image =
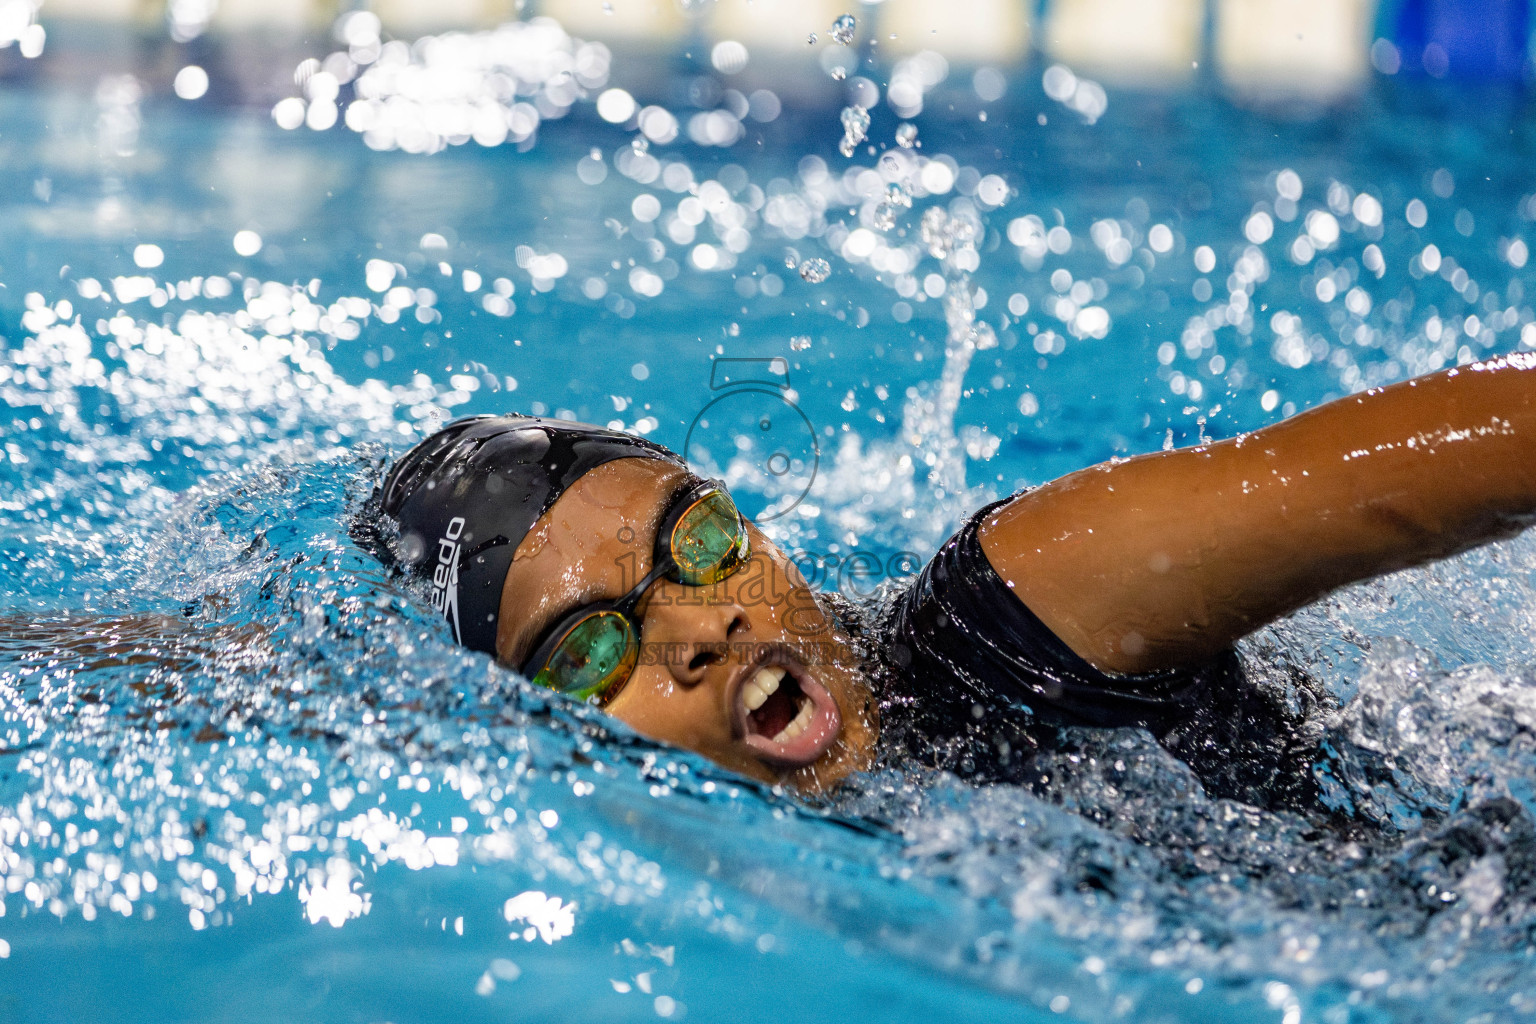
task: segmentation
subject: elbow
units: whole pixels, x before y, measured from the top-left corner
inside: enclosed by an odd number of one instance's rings
[[[1536,511],[1522,507],[1513,509],[1481,508],[1463,516],[1447,515],[1419,505],[1405,507],[1395,502],[1384,502],[1371,507],[1367,527],[1386,543],[1377,572],[1393,571],[1436,559],[1449,557],[1482,544],[1515,536],[1536,521]]]

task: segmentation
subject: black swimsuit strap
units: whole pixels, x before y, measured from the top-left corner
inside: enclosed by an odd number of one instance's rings
[[[951,695],[962,717],[970,718],[970,703],[1001,695],[1026,706],[1042,721],[1103,726],[1144,725],[1160,730],[1182,715],[1216,673],[1226,670],[1225,666],[1141,674],[1110,674],[1095,668],[1054,635],[1003,581],[982,551],[978,531],[982,519],[1010,499],[1005,499],[979,510],[925,567],[893,614],[891,658],[911,677],[955,682],[962,691]]]

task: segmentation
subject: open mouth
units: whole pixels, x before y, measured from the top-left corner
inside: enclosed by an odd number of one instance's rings
[[[743,728],[745,743],[765,761],[782,769],[793,769],[811,764],[823,754],[837,737],[841,724],[840,714],[829,692],[798,666],[776,659],[774,663],[761,665],[751,670],[737,692],[738,719]]]

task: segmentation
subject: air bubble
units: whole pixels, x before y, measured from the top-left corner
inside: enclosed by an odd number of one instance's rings
[[[830,30],[829,34],[833,41],[844,46],[850,45],[854,38],[856,27],[856,20],[852,15],[843,14],[834,21]]]

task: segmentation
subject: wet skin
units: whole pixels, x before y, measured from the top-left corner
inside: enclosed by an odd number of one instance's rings
[[[751,555],[746,565],[714,586],[692,587],[662,578],[652,585],[639,607],[641,659],[627,683],[604,709],[646,737],[690,749],[745,775],[814,793],[869,765],[879,725],[868,683],[861,675],[848,641],[821,611],[796,567],[759,531],[748,523]],[[671,498],[690,478],[676,465],[649,459],[621,459],[602,465],[577,480],[537,522],[517,548],[501,594],[497,659],[512,668],[520,666],[548,626],[576,607],[622,596],[651,568],[657,528]],[[797,744],[776,744],[755,733],[742,702],[743,685],[764,665],[784,668],[792,680],[785,693],[798,689],[812,704],[813,726]]]

